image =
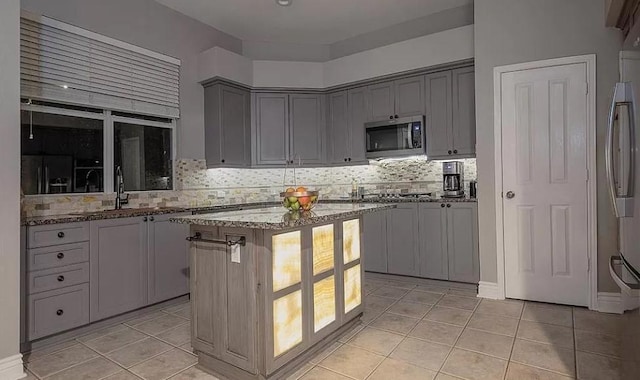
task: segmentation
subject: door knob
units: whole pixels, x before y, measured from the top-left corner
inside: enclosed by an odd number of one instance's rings
[[[511,199],[515,197],[515,193],[513,191],[509,191],[506,193],[506,197],[509,199]]]

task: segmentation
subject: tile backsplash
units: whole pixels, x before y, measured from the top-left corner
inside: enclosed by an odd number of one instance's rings
[[[426,161],[424,157],[414,157],[398,160],[373,161],[368,165],[316,168],[301,168],[293,169],[207,169],[205,160],[186,159],[176,160],[176,190],[166,191],[135,192],[130,194],[130,202],[127,207],[193,207],[232,203],[275,201],[279,199],[279,193],[287,186],[307,186],[320,191],[322,197],[338,198],[348,196],[354,180],[369,193],[394,192],[437,192],[442,190],[442,161]],[[113,208],[115,194],[71,195],[26,196],[23,201],[23,215],[28,217],[103,210]],[[468,181],[476,179],[476,159],[464,159],[465,177],[465,186],[468,186]]]

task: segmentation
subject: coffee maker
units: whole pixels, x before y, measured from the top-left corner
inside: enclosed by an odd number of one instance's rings
[[[458,161],[443,162],[443,197],[450,197],[455,198],[464,196],[464,172],[463,163]]]

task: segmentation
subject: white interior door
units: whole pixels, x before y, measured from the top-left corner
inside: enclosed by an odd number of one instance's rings
[[[503,73],[501,79],[503,213],[505,266],[505,297],[556,303],[587,306],[589,302],[588,256],[587,149],[587,68],[585,63],[570,64]]]

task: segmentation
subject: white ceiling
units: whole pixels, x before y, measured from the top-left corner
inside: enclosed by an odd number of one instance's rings
[[[316,44],[331,44],[335,42],[449,9],[472,3],[474,0],[292,0],[292,5],[286,7],[278,6],[274,0],[155,0],[180,12],[243,40],[270,42]]]

